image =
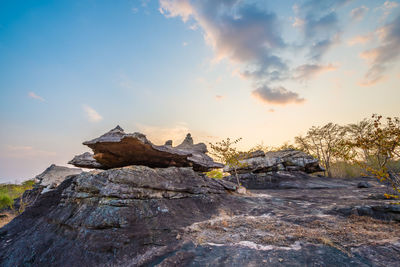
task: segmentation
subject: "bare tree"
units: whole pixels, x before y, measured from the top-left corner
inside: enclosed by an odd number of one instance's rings
[[[314,126],[310,128],[305,136],[299,136],[295,137],[295,142],[299,149],[319,159],[322,164],[326,170],[328,177],[332,177],[331,166],[332,162],[339,158],[343,157],[343,153],[346,151],[344,147],[346,133],[347,129],[337,124],[329,123],[321,127]]]

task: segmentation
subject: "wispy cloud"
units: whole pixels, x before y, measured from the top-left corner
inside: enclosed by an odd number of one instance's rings
[[[372,85],[382,80],[384,76],[386,69],[398,59],[400,55],[400,15],[398,15],[393,21],[387,24],[379,30],[380,38],[381,42],[379,46],[374,48],[363,51],[359,56],[364,59],[368,62],[370,66],[361,84],[366,85]]]
[[[358,35],[350,39],[347,43],[349,46],[353,46],[359,44],[365,44],[371,41],[373,37],[374,36],[370,33],[371,34],[362,35]]]
[[[218,100],[219,101],[225,98],[225,96],[221,95],[217,95],[215,96],[216,100]]]
[[[326,72],[333,71],[337,69],[337,66],[336,66],[332,64],[325,65],[317,64],[305,64],[296,68],[295,73],[294,79],[302,81],[308,80],[314,78],[319,75]]]
[[[89,121],[92,122],[98,122],[102,120],[103,118],[98,112],[91,107],[87,105],[83,105],[83,108]]]
[[[399,3],[395,1],[385,1],[384,4],[375,9],[377,10],[381,10],[383,12],[383,16],[382,16],[381,20],[385,20],[391,13],[393,9],[397,8],[399,5]]]
[[[38,100],[44,102],[45,100],[44,98],[40,96],[33,92],[29,92],[28,95],[30,98]]]
[[[183,47],[184,45],[184,47],[188,45],[188,43],[187,42],[183,42],[182,45]]]
[[[351,11],[350,15],[352,19],[358,21],[362,20],[367,12],[368,12],[369,8],[365,6],[361,6],[361,7],[356,8]]]

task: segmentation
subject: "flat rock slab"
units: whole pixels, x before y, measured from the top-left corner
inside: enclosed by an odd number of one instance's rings
[[[118,126],[98,138],[82,143],[92,149],[95,154],[86,153],[77,156],[68,163],[79,167],[105,169],[115,168],[133,165],[142,165],[154,168],[168,167],[172,166],[179,167],[192,167],[197,171],[208,171],[214,168],[222,168],[223,165],[215,162],[206,154],[207,148],[204,143],[194,144],[192,137],[188,134],[182,144],[172,148],[172,141],[167,141],[165,145],[159,146],[153,144],[141,133],[126,134],[123,129]]]
[[[319,160],[301,151],[292,149],[288,149],[286,150],[276,151],[264,153],[263,151],[256,151],[252,153],[246,158],[240,161],[243,166],[237,169],[237,173],[247,173],[251,172],[256,173],[264,173],[274,171],[302,171],[307,173],[311,173],[323,171],[324,170],[319,164]],[[229,166],[225,166],[224,171],[233,173],[233,168]]]
[[[249,189],[331,189],[336,188],[359,187],[355,179],[339,179],[323,177],[316,177],[300,171],[276,171],[278,172],[258,173],[248,173],[238,174],[239,182],[245,187]],[[236,175],[232,175],[223,178],[225,181],[236,182]],[[368,183],[362,180],[360,183]]]

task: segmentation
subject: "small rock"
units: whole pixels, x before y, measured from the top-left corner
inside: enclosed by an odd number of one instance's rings
[[[363,182],[359,182],[357,185],[358,188],[368,188],[372,187],[372,185],[365,181],[361,181]]]

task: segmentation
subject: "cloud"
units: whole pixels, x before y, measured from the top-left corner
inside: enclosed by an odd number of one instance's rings
[[[311,79],[325,72],[333,71],[337,69],[337,66],[335,66],[331,64],[326,65],[314,64],[305,64],[296,68],[295,73],[295,75],[294,79],[302,81]]]
[[[184,47],[188,45],[188,43],[187,42],[183,42],[182,45],[183,47],[184,45]]]
[[[298,94],[294,92],[289,91],[283,87],[270,88],[266,86],[261,86],[252,92],[252,95],[256,98],[264,102],[271,104],[284,105],[292,103],[302,103],[306,100],[304,98],[300,98]]]
[[[347,42],[349,46],[353,46],[359,44],[365,44],[371,41],[373,37],[373,35],[371,34],[368,34],[364,35],[358,35],[352,38]]]
[[[272,108],[267,111],[271,113],[275,112],[275,109],[272,109]]]
[[[83,108],[89,121],[92,122],[98,122],[102,120],[103,118],[98,112],[91,107],[87,105],[83,105]]]
[[[33,92],[29,92],[28,95],[29,97],[43,102],[45,101],[45,99],[38,95]]]
[[[302,30],[304,39],[302,46],[307,48],[309,52],[308,51],[309,58],[315,61],[319,61],[329,50],[334,45],[340,42],[341,28],[340,30],[338,16],[336,10],[342,6],[350,2],[352,0],[309,0],[304,2],[300,5],[295,5],[293,9],[296,15],[297,20],[302,22],[297,27]]]
[[[286,61],[279,56],[281,51],[288,47],[281,35],[281,24],[277,16],[274,12],[259,8],[257,5],[238,0],[207,0],[201,1],[179,0],[160,0],[160,12],[167,17],[180,17],[184,22],[188,22],[191,18],[202,30],[206,43],[212,47],[215,53],[215,61],[226,59],[235,64],[240,64],[241,68],[240,73],[242,77],[249,79],[258,84],[261,83],[267,86],[271,83],[285,80],[290,77],[289,68]],[[276,90],[276,95],[280,92]]]
[[[396,62],[399,57],[400,53],[400,14],[391,22],[380,29],[380,35],[381,42],[380,46],[367,50],[363,51],[359,56],[364,59],[368,62],[370,66],[361,84],[367,85],[371,85],[381,81],[384,76],[384,73],[391,64]]]
[[[381,20],[385,20],[391,13],[393,9],[397,8],[400,5],[397,2],[393,1],[385,1],[383,5],[382,5],[375,9],[377,10],[381,10],[383,13],[383,18],[382,16]]]
[[[225,96],[221,95],[216,95],[215,97],[217,101],[219,101],[225,98]]]
[[[363,6],[356,8],[351,11],[350,15],[353,20],[358,21],[362,20],[366,13],[368,12],[369,8],[363,5]]]

